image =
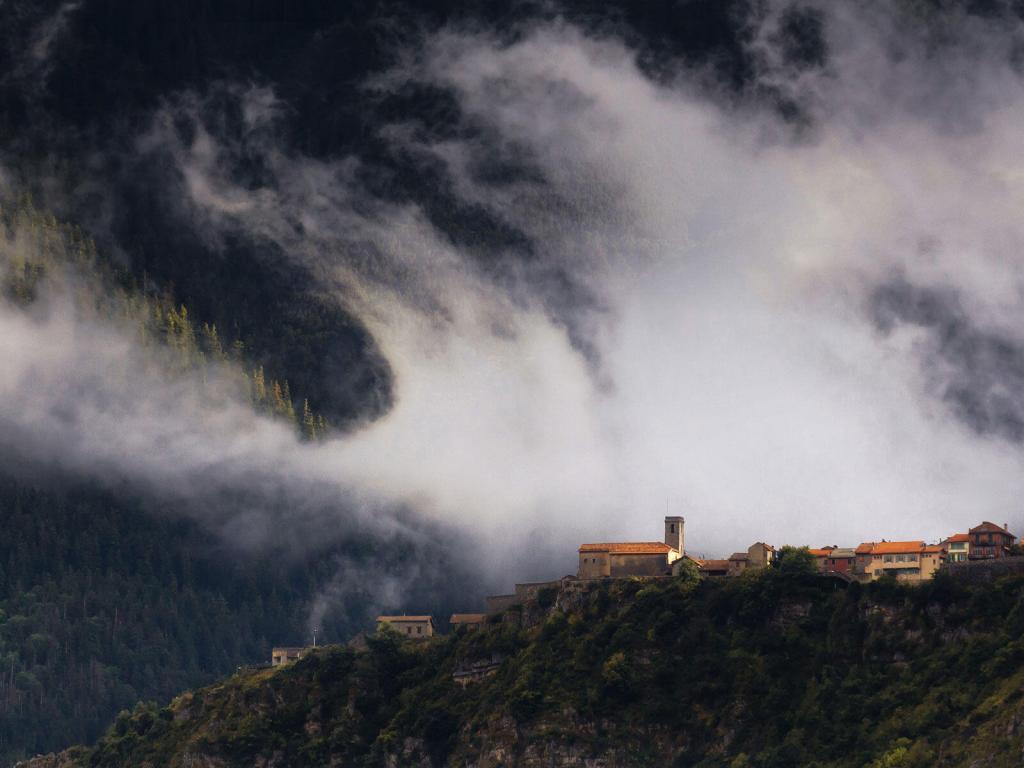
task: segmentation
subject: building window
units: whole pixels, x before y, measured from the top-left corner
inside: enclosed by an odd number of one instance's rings
[[[885,555],[884,558],[884,562],[886,563],[890,563],[894,561],[893,555]]]
[[[671,533],[675,533],[675,524],[673,523],[671,524],[670,525],[670,531]]]
[[[417,633],[418,635],[422,635],[422,627],[417,627]]]

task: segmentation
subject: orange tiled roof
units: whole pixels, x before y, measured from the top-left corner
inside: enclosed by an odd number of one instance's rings
[[[940,545],[930,545],[923,547],[921,551],[927,553],[939,553],[945,551],[945,548]]]
[[[901,553],[920,552],[925,546],[925,541],[916,541],[883,542],[876,543],[871,550],[871,554],[894,554]]]
[[[450,623],[455,624],[470,624],[483,623],[486,619],[486,614],[453,614],[450,619]]]
[[[820,549],[809,549],[809,552],[813,555],[817,557],[830,557],[833,551],[831,548],[824,548]]]
[[[749,560],[749,553],[745,552],[736,552],[731,555],[729,559],[731,561],[738,561]]]
[[[981,524],[970,529],[969,533],[989,533],[987,532],[1009,534],[1008,530],[1002,527],[988,521],[983,521]]]
[[[598,552],[606,552],[610,554],[666,554],[674,549],[663,542],[618,542],[616,543],[592,543],[584,544],[579,547],[579,553]]]
[[[432,616],[426,615],[404,615],[400,616],[377,616],[377,622],[387,622],[391,623],[404,622],[419,622],[428,621],[432,622]]]
[[[859,545],[855,550],[855,554],[869,554],[872,550],[875,545],[875,542],[864,542]]]
[[[962,533],[958,534],[955,534],[949,537],[944,541],[948,542],[969,542],[970,538],[968,533]]]

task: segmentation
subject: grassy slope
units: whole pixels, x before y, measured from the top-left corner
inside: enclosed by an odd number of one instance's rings
[[[1020,694],[1024,676],[1023,612],[1020,606],[1024,579],[1005,580],[991,587],[971,587],[943,580],[918,588],[886,584],[846,587],[812,576],[770,573],[723,583],[621,582],[583,591],[563,591],[489,625],[485,630],[417,644],[386,636],[371,640],[368,650],[329,648],[286,669],[241,673],[213,687],[179,697],[169,707],[143,706],[122,715],[96,748],[74,752],[75,765],[385,765],[557,765],[588,757],[608,766],[848,766],[1019,765],[1024,738],[1017,725],[1024,717]],[[451,672],[460,661],[488,658],[494,653],[507,657],[496,675],[463,690],[451,683]]]

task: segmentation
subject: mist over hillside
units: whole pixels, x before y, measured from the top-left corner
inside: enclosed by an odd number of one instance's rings
[[[340,635],[365,627],[374,611],[474,607],[487,591],[572,571],[579,541],[655,538],[664,513],[686,515],[691,549],[718,556],[754,541],[849,545],[885,537],[939,540],[981,517],[1021,526],[1024,341],[1022,330],[1022,14],[1012,2],[708,0],[643,3],[204,1],[2,0],[0,15],[0,456],[10,481],[46,491],[85,486],[156,520],[194,525],[240,561],[330,562],[296,593],[288,631],[329,622]],[[29,636],[11,639],[28,671]],[[241,661],[225,654],[204,675]]]
[[[1017,519],[1021,433],[1015,197],[1018,26],[1009,7],[942,4],[689,3],[679,9],[508,5],[370,5],[360,9],[220,3],[176,6],[6,3],[8,72],[3,79],[5,185],[95,236],[102,254],[152,290],[169,291],[326,415],[335,437],[302,459],[303,471],[339,485],[338,495],[369,496],[469,530],[482,544],[539,537],[556,543],[534,570],[563,570],[584,531],[619,536],[645,527],[667,507],[687,513],[701,550],[727,552],[737,537],[806,541],[916,532],[939,538],[980,507],[992,518]],[[188,435],[209,413],[174,414],[175,428]],[[195,462],[220,461],[223,446],[196,444]],[[260,438],[248,450],[272,456],[282,447]]]

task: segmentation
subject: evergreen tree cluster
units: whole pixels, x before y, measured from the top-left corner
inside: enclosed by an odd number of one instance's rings
[[[329,549],[307,559],[290,561],[268,556],[243,558],[223,549],[214,537],[186,519],[146,515],[141,506],[89,488],[51,494],[0,477],[0,665],[0,764],[98,736],[116,711],[143,699],[165,700],[182,689],[207,682],[242,665],[269,660],[271,645],[303,642],[310,600],[334,575],[335,562]],[[342,638],[351,628],[341,620],[328,616],[325,635]]]
[[[267,378],[263,365],[248,363],[245,342],[237,338],[226,345],[216,324],[196,320],[186,305],[177,303],[170,290],[157,291],[144,275],[140,286],[126,270],[115,270],[99,257],[94,241],[75,227],[59,223],[52,215],[37,210],[26,196],[12,205],[0,208],[0,268],[3,296],[21,306],[34,304],[44,287],[73,296],[77,311],[87,318],[114,322],[133,330],[142,346],[165,346],[170,353],[165,359],[167,375],[200,374],[200,382],[214,366],[219,376],[236,379],[240,389],[260,412],[290,421],[307,440],[325,437],[329,430],[325,417],[312,409],[307,398],[303,398],[301,412],[297,412],[288,379]]]

